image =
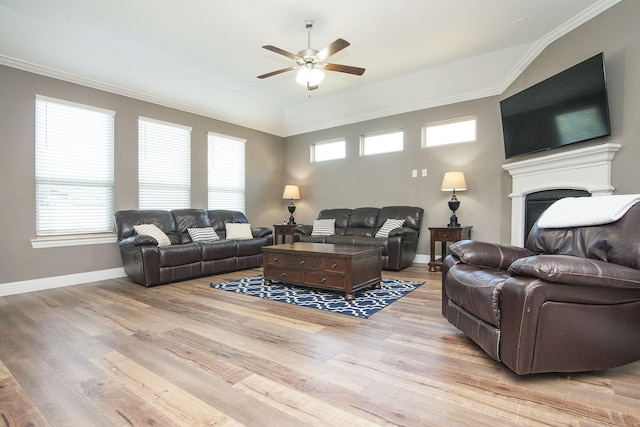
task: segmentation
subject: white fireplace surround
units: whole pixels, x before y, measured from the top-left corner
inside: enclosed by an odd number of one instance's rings
[[[523,246],[525,242],[524,230],[525,218],[525,198],[527,194],[545,190],[562,189],[569,189],[586,190],[593,196],[611,195],[615,189],[611,184],[611,164],[616,152],[620,149],[621,144],[607,143],[531,159],[506,164],[502,166],[512,177],[512,191],[509,196],[512,200],[511,225],[511,244],[517,246]]]

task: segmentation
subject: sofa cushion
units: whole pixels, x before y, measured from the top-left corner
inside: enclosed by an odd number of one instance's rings
[[[153,238],[157,241],[157,246],[170,246],[171,242],[168,236],[161,230],[155,225],[151,224],[141,224],[133,226],[135,232],[139,235],[145,235],[149,236]]]
[[[189,243],[187,244],[176,245],[160,248],[159,255],[160,267],[168,267],[179,266],[201,262],[201,248],[199,244],[195,243]]]
[[[166,234],[174,234],[176,229],[174,217],[169,211],[157,210],[123,210],[115,213],[114,217],[116,225],[116,229],[118,236],[118,240],[122,240],[135,235],[134,225],[151,224],[155,225]]]
[[[200,242],[202,253],[202,260],[205,261],[217,260],[236,257],[237,252],[237,240],[217,240],[219,241],[205,242]]]
[[[388,218],[385,222],[381,228],[378,231],[375,236],[377,238],[385,238],[389,237],[389,233],[394,229],[402,227],[404,223],[404,219],[394,219]]]
[[[335,234],[335,227],[336,219],[322,219],[318,220],[313,220],[313,228],[311,234],[313,236],[324,236],[331,235]]]
[[[344,208],[339,208],[335,209],[327,209],[320,211],[317,219],[335,219],[335,234],[343,234],[348,225],[352,209]]]
[[[206,210],[202,209],[178,209],[170,211],[174,218],[176,226],[176,233],[186,233],[188,228],[199,228],[212,227]]]
[[[214,229],[217,232],[221,235],[226,232],[225,227],[225,223],[248,223],[247,219],[243,213],[239,211],[225,210],[209,210],[207,212],[211,225]]]
[[[420,232],[421,223],[424,212],[422,208],[411,206],[388,206],[380,209],[377,219],[376,228],[382,227],[385,221],[390,218],[397,219],[404,219],[404,227],[412,228],[418,232]]]
[[[203,242],[210,242],[214,241],[219,240],[219,236],[216,233],[212,227],[205,227],[201,228],[187,228],[188,233],[192,240],[192,241]]]
[[[245,223],[226,223],[225,226],[226,235],[226,239],[244,240],[253,238],[251,228],[251,224]]]
[[[267,237],[260,237],[258,238],[246,239],[240,240],[236,240],[237,250],[236,256],[243,257],[262,254],[262,247],[267,245]]]
[[[354,209],[351,213],[348,226],[344,234],[347,235],[358,235],[370,237],[374,237],[374,228],[378,218],[379,208],[364,207]]]

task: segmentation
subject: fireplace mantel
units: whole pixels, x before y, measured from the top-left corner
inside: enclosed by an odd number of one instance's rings
[[[524,200],[526,195],[538,191],[557,189],[576,189],[589,191],[594,196],[608,195],[613,193],[614,188],[611,184],[611,164],[616,152],[620,149],[621,144],[608,143],[599,145],[573,150],[521,161],[504,164],[502,168],[508,171],[512,178],[512,191],[509,196],[512,200],[511,227],[511,245],[523,246],[525,241],[524,230]]]

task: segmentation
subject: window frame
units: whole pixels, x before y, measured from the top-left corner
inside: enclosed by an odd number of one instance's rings
[[[421,148],[432,148],[464,143],[477,142],[477,124],[478,120],[476,115],[466,116],[426,123],[422,125],[422,135]],[[459,124],[463,123],[473,121],[473,139],[469,139],[447,142],[428,143],[428,132],[430,128]]]
[[[329,161],[345,159],[346,157],[346,138],[334,138],[336,139],[327,140],[316,142],[310,144],[310,163],[320,163]],[[330,145],[339,144],[340,142],[342,146],[342,150],[341,156],[333,157],[317,160],[316,148],[318,147]]]
[[[95,106],[36,94],[34,105],[34,180],[36,221],[34,229],[35,237],[29,241],[33,248],[44,248],[112,243],[116,241],[112,220],[114,212],[115,184],[115,111]],[[89,192],[90,197],[78,200],[105,201],[102,207],[103,224],[95,229],[75,230],[61,227],[44,230],[40,225],[40,214],[42,207],[39,200],[47,195],[39,191],[40,186],[66,187],[80,189],[102,188],[106,193]],[[99,142],[108,144],[101,147],[105,155],[101,156],[103,163],[90,169],[101,173],[85,175],[84,179],[76,179],[82,175],[82,167],[73,167],[74,177],[69,177],[51,168],[51,164],[56,164],[56,158],[70,152],[79,153],[78,145],[70,142],[78,138],[85,142],[89,139],[82,133],[88,130],[93,133],[95,122],[88,123],[89,126],[77,128],[66,126],[62,120],[56,123],[50,123],[49,111],[42,111],[42,108],[48,109],[49,105],[79,109],[77,116],[71,115],[63,119],[79,122],[84,112],[89,114],[83,118],[91,121],[90,114],[100,114],[103,127],[99,130],[104,133],[97,136]],[[55,141],[56,125],[60,125],[57,136],[64,144],[57,145],[57,151],[49,154],[41,153],[42,149]],[[63,169],[69,169],[69,164],[65,161]],[[46,114],[45,119],[39,116],[44,113]],[[45,218],[56,219],[45,214]],[[81,211],[85,216],[88,211]],[[90,213],[95,211],[90,209]]]
[[[138,209],[156,209],[167,210],[191,208],[191,184],[192,180],[191,169],[192,128],[181,124],[140,116],[138,118]],[[171,129],[175,132],[183,131],[187,133],[179,139],[168,140],[164,139],[150,142],[160,144],[150,151],[156,157],[163,149],[168,153],[166,157],[158,157],[159,160],[166,163],[175,164],[176,157],[181,154],[183,163],[176,165],[176,169],[169,171],[163,169],[158,174],[152,170],[167,164],[159,165],[154,163],[146,164],[141,163],[146,161],[147,145],[146,135],[147,131],[145,127],[145,141],[142,140],[141,124],[153,126],[151,131],[156,131],[162,127]],[[155,200],[170,201],[177,204],[152,204],[143,204],[143,190],[148,190],[154,188],[164,191],[160,197],[156,193]],[[169,194],[182,194],[182,199],[168,197]],[[144,180],[142,174],[146,171],[151,171],[151,175]],[[176,142],[184,143],[183,147],[176,148]],[[153,125],[159,127],[154,129]],[[180,199],[183,203],[179,204]]]
[[[361,157],[395,153],[404,151],[404,140],[405,132],[403,128],[397,128],[388,130],[363,134],[360,137],[360,155]],[[401,147],[398,149],[385,150],[381,151],[375,151],[367,154],[367,138],[376,138],[396,134],[401,134]]]
[[[246,214],[246,146],[247,140],[245,139],[209,131],[207,134],[207,209],[211,210],[218,209],[223,209],[239,211]],[[236,174],[242,176],[242,182],[241,186],[233,187],[228,186],[222,187],[211,187],[211,172],[215,172],[215,153],[213,149],[214,138],[225,140],[230,143],[235,143],[242,144],[242,171]],[[242,206],[226,206],[212,205],[212,193],[217,191],[232,193],[241,191],[242,195]],[[229,170],[225,168],[225,171]]]

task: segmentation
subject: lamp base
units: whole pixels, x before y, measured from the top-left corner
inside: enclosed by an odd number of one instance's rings
[[[452,228],[459,228],[460,226],[457,219],[456,212],[460,205],[460,202],[458,201],[454,191],[452,195],[451,199],[448,203],[448,205],[452,213],[449,224],[448,223],[447,227]]]
[[[450,218],[450,221],[447,227],[452,228],[459,228],[461,227],[458,221],[457,217],[454,212]]]
[[[292,200],[288,206],[288,210],[290,213],[290,215],[288,224],[291,225],[295,225],[296,223],[293,215],[294,211],[295,213],[296,207]]]

